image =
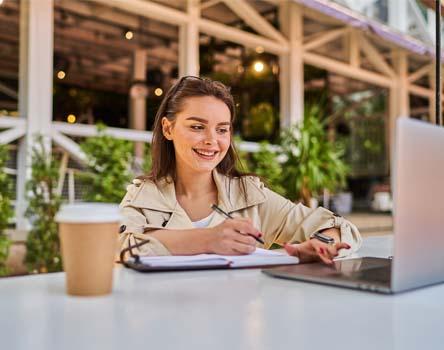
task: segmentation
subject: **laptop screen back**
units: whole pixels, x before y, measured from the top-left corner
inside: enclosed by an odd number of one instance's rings
[[[395,231],[394,248],[394,257],[392,265],[392,291],[396,292],[437,283],[444,281],[444,128],[427,123],[405,118],[399,118],[397,122],[397,133],[392,175],[394,202],[394,227]]]

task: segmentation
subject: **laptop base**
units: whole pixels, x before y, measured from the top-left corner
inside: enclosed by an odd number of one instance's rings
[[[392,259],[365,257],[364,258],[350,259],[335,261],[333,265],[329,266],[321,263],[305,264],[277,267],[275,268],[263,269],[262,272],[270,276],[280,278],[317,283],[335,286],[388,294],[392,293],[390,286],[391,266]]]

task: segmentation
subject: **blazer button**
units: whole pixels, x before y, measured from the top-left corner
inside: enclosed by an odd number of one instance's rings
[[[123,233],[126,229],[126,225],[121,225],[119,229],[119,233]]]

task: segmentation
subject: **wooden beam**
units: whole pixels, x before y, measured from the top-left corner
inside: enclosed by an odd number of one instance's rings
[[[200,11],[199,0],[187,0],[187,12],[192,20],[187,23],[180,26],[179,33],[179,76],[184,76],[188,75],[197,76],[199,75],[199,32],[198,23],[200,16]]]
[[[209,20],[201,18],[199,21],[199,28],[201,32],[215,37],[224,40],[230,41],[247,47],[254,48],[261,46],[268,52],[279,55],[289,51],[288,45],[282,43],[278,43],[274,41],[255,34],[252,34],[235,28]]]
[[[207,0],[209,1],[202,2],[200,6],[201,10],[203,10],[211,7],[221,2],[223,0]]]
[[[427,64],[409,75],[408,78],[408,82],[411,83],[412,83],[418,80],[428,74],[429,74],[431,67],[433,67],[433,65],[431,64]]]
[[[346,33],[347,32],[347,28],[339,28],[322,33],[314,39],[304,43],[303,48],[306,51],[311,50],[325,44],[334,40],[340,37]]]
[[[396,75],[393,69],[388,64],[385,59],[373,45],[366,39],[364,35],[360,34],[359,37],[359,41],[362,50],[371,64],[378,70],[382,73],[392,78]]]
[[[280,5],[279,14],[282,30],[289,39],[289,52],[284,54],[280,55],[280,113],[281,117],[280,124],[282,128],[299,123],[303,120],[304,114],[304,80],[303,57],[301,54],[303,51],[303,18],[302,7],[294,3],[287,2]]]
[[[151,1],[137,0],[91,0],[93,1],[107,6],[111,6],[130,13],[149,18],[168,23],[176,26],[190,22],[189,21],[189,16],[183,12]]]
[[[0,83],[0,91],[9,97],[14,98],[12,99],[17,99],[18,97],[18,92],[1,82]]]
[[[379,86],[386,87],[390,87],[394,85],[393,80],[383,75],[370,71],[360,68],[354,67],[349,64],[310,52],[304,52],[303,55],[305,63],[348,77],[353,79],[365,81],[365,82]]]
[[[426,98],[430,98],[434,93],[434,91],[433,89],[429,89],[421,86],[412,84],[408,84],[408,89],[409,93],[422,97]]]
[[[352,67],[359,68],[360,66],[360,53],[358,33],[355,29],[350,29],[349,36],[349,62]]]
[[[287,44],[287,39],[275,28],[264,18],[249,4],[244,0],[223,0],[226,5],[238,16],[247,24],[256,31],[260,34],[271,39],[275,40],[280,43]]]

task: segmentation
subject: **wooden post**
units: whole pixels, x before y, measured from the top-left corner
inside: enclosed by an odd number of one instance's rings
[[[289,42],[289,52],[280,55],[280,102],[281,128],[297,123],[303,120],[304,114],[304,81],[303,40],[303,17],[302,8],[298,5],[292,2],[286,1],[281,1],[279,7],[281,30],[287,38]]]
[[[390,162],[393,157],[395,134],[396,120],[400,117],[409,117],[410,111],[408,81],[408,62],[407,53],[402,50],[394,50],[392,53],[392,61],[396,76],[395,77],[393,86],[389,89],[389,110],[388,123],[386,124],[387,130],[387,158]]]
[[[130,127],[131,129],[146,131],[146,106],[147,88],[145,84],[147,59],[146,51],[142,49],[139,49],[134,52],[133,59],[133,80],[137,83],[130,88]],[[135,145],[135,157],[141,161],[144,157],[144,142],[137,142]]]
[[[186,23],[181,25],[179,29],[179,76],[191,75],[195,76],[199,76],[199,30],[198,26],[200,15],[200,0],[187,0],[187,10],[190,20]]]

